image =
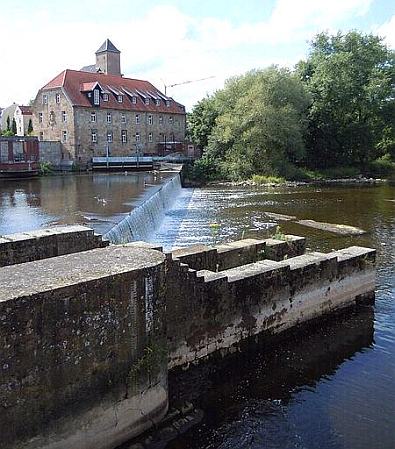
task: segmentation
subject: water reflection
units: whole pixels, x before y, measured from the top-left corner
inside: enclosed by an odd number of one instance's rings
[[[68,175],[13,181],[0,180],[0,235],[5,234],[30,230],[57,224],[87,224],[99,232],[105,233],[135,206],[136,202],[150,187],[162,183],[171,173],[115,173],[109,174]]]

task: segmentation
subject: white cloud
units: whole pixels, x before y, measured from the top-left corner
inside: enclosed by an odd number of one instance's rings
[[[377,32],[380,36],[384,38],[386,44],[391,48],[395,48],[395,14],[394,14],[389,21],[380,26],[377,30]]]
[[[21,103],[33,98],[40,87],[66,68],[78,69],[85,65],[94,63],[94,52],[108,36],[122,52],[121,59],[122,69],[126,76],[148,79],[163,89],[162,79],[169,84],[215,75],[213,79],[184,85],[169,89],[169,93],[189,107],[207,93],[221,87],[225,79],[254,67],[261,67],[272,64],[292,65],[300,56],[300,47],[318,31],[331,28],[351,17],[366,14],[373,0],[278,0],[269,18],[265,21],[254,21],[235,24],[225,18],[221,19],[208,16],[198,19],[187,15],[174,6],[164,5],[151,8],[145,16],[137,17],[131,13],[118,16],[117,21],[105,23],[87,19],[62,21],[62,16],[41,9],[22,19],[20,14],[10,19],[3,11],[0,17],[0,27],[3,36],[0,40],[0,53],[7,69],[0,70],[0,105],[5,106],[14,101]],[[394,17],[383,32],[393,39]],[[286,46],[294,46],[287,58],[281,50]],[[257,11],[258,17],[264,11]]]

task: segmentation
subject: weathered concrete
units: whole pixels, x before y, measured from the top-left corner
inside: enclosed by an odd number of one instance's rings
[[[338,224],[319,222],[312,220],[299,220],[295,223],[305,226],[325,231],[337,234],[344,235],[361,235],[367,233],[364,230],[356,227],[342,224]]]
[[[11,234],[4,236],[0,236],[0,267],[53,257],[108,246],[109,242],[102,239],[102,236],[94,233],[93,229],[83,226],[75,225],[73,226],[59,226],[21,233]]]
[[[23,449],[43,448],[48,449],[110,449],[148,428],[163,417],[167,410],[167,362],[163,315],[164,311],[163,290],[165,270],[165,256],[157,251],[125,246],[105,248],[0,268],[0,432],[2,449],[14,448]]]
[[[324,315],[336,310],[350,306],[374,295],[375,281],[375,271],[374,267],[375,251],[369,248],[352,247],[328,254],[316,253],[296,256],[277,262],[273,260],[263,260],[217,272],[209,270],[193,270],[175,258],[170,265],[167,281],[167,333],[169,345],[169,368],[187,365],[198,361],[217,351],[227,352],[234,350],[241,341],[263,332],[275,334],[298,324]],[[265,247],[284,248],[284,242],[272,242],[268,241]]]

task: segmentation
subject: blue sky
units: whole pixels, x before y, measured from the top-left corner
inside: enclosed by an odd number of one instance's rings
[[[0,52],[4,68],[0,72],[0,106],[4,107],[14,102],[25,103],[36,95],[37,90],[65,68],[78,69],[85,65],[94,63],[94,52],[108,36],[121,51],[121,66],[125,76],[150,80],[162,90],[164,83],[169,84],[208,77],[216,78],[171,88],[167,92],[189,108],[207,93],[222,87],[225,79],[250,69],[276,64],[292,67],[297,61],[305,57],[308,51],[308,42],[317,32],[355,29],[380,34],[389,46],[395,48],[395,2],[391,0],[175,0],[168,1],[118,0],[98,0],[94,2],[83,0],[53,1],[43,0],[0,0]]]

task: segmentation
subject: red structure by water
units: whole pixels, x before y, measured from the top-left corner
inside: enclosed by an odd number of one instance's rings
[[[0,137],[0,178],[25,177],[34,176],[38,174],[39,166],[39,143],[37,137],[22,137],[15,136],[11,137]]]

